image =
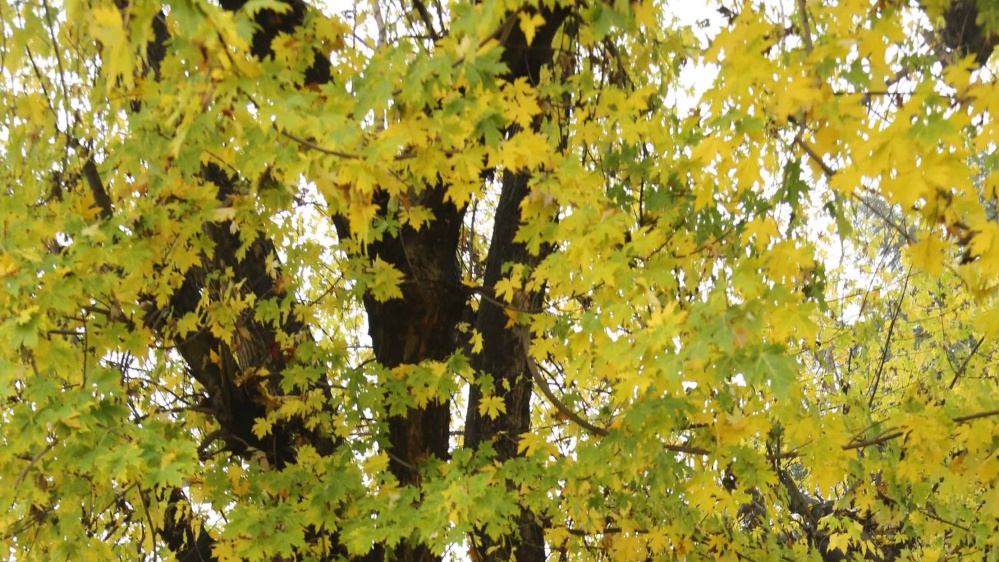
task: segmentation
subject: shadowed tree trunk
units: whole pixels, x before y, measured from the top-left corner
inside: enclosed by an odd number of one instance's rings
[[[479,385],[471,386],[466,417],[465,446],[474,449],[483,443],[490,443],[495,451],[497,460],[506,461],[516,456],[520,434],[530,431],[530,404],[533,391],[533,383],[526,363],[528,359],[524,352],[523,330],[505,328],[508,318],[505,309],[485,299],[480,305],[476,328],[483,338],[483,348],[472,363],[476,371],[492,375],[496,392],[505,402],[505,413],[491,418],[479,414],[479,405],[483,395]],[[514,217],[516,220],[496,224],[484,279],[486,286],[491,287],[501,279],[501,268],[504,263],[519,263],[534,267],[540,260],[538,256],[532,256],[522,244],[513,242],[519,220],[519,205],[528,192],[528,175],[506,172],[503,177],[503,188],[496,216]],[[532,514],[524,510],[518,520],[519,543],[504,539],[495,542],[483,532],[478,533],[473,546],[481,560],[515,560],[522,562],[545,560],[543,530]],[[535,292],[519,303],[525,310],[536,310],[541,304],[544,295]]]
[[[509,319],[505,310],[490,300],[484,299],[480,306],[475,325],[483,340],[483,349],[472,359],[475,371],[491,375],[497,392],[505,401],[505,413],[492,418],[479,415],[479,405],[482,398],[481,388],[475,384],[470,388],[465,427],[465,446],[474,449],[483,443],[491,443],[498,461],[506,461],[517,456],[518,436],[530,430],[530,405],[533,392],[533,381],[526,363],[529,359],[524,352],[524,328],[506,327]],[[538,264],[543,256],[531,254],[523,243],[514,241],[521,219],[520,205],[530,191],[528,174],[505,171],[502,177],[502,187],[484,277],[485,288],[490,291],[501,278],[504,264],[522,264],[531,269]],[[558,6],[540,12],[545,22],[529,47],[519,27],[511,35],[502,58],[512,73],[511,81],[521,77],[534,81],[544,66],[551,64],[554,52],[551,46],[554,35],[569,15],[568,7]],[[517,532],[496,542],[481,530],[471,541],[478,560],[516,560],[520,562],[543,562],[546,558],[543,529],[535,514],[522,509],[516,525]],[[518,304],[522,310],[538,310],[544,300],[542,292],[525,295]],[[535,121],[533,126],[536,130],[541,122]]]
[[[426,361],[445,361],[455,352],[457,325],[461,318],[466,299],[456,254],[464,210],[444,201],[445,186],[437,185],[422,194],[420,204],[434,210],[435,219],[418,232],[407,226],[402,228],[398,236],[384,238],[368,246],[368,257],[386,261],[404,274],[401,286],[402,298],[379,302],[368,294],[364,299],[375,358],[386,369]],[[409,407],[404,415],[392,415],[388,421],[390,444],[389,469],[401,485],[420,486],[421,463],[431,457],[447,461],[449,454],[450,402],[431,400],[424,408]],[[403,561],[428,561],[438,559],[426,546],[403,542],[395,549],[393,559]],[[340,237],[350,236],[343,221],[337,221]]]
[[[420,204],[434,211],[435,220],[418,232],[405,226],[397,237],[385,238],[368,246],[368,256],[382,258],[404,274],[403,298],[380,303],[368,296],[365,301],[375,357],[387,368],[429,360],[445,360],[457,350],[459,328],[468,294],[461,286],[458,256],[460,228],[465,211],[444,200],[447,186],[438,185],[424,192]],[[466,446],[472,447],[504,430],[512,437],[529,429],[531,385],[522,354],[510,351],[519,349],[519,330],[505,328],[508,319],[502,309],[484,302],[475,325],[483,337],[484,347],[475,368],[512,383],[506,413],[486,425],[476,412],[481,394],[476,386],[471,389],[466,424]],[[430,455],[443,460],[449,457],[450,403],[432,402],[424,408],[410,408],[405,416],[393,416],[389,421],[391,444],[390,469],[401,484],[419,484],[419,464]],[[536,264],[537,258],[528,254],[523,246],[512,241],[520,222],[519,202],[526,196],[528,175],[505,173],[488,256],[485,282],[488,289],[499,279],[501,266],[509,262]],[[552,62],[552,39],[569,13],[567,7],[543,12],[544,22],[530,46],[520,29],[515,26],[505,41],[502,60],[510,71],[503,77],[511,82],[523,78],[535,82],[542,67]],[[531,544],[529,548],[512,547],[494,552],[497,560],[510,558],[502,553],[517,553],[518,560],[544,560],[543,534],[528,513],[522,517],[519,536],[510,537],[508,544]],[[427,561],[437,559],[425,547],[402,544],[395,552],[395,560]],[[516,443],[497,451],[497,460],[506,460],[516,455]],[[349,235],[343,220],[337,222],[340,236]],[[533,295],[532,300],[539,305],[542,295]]]
[[[200,406],[215,418],[219,428],[207,436],[200,448],[203,455],[219,443],[225,452],[248,459],[262,453],[268,465],[278,470],[295,461],[297,444],[308,443],[321,455],[330,455],[341,442],[308,429],[297,419],[276,423],[269,434],[259,439],[253,432],[254,424],[266,415],[267,407],[260,386],[265,385],[278,395],[280,384],[279,375],[286,366],[286,356],[278,338],[279,331],[297,341],[311,338],[308,328],[292,314],[286,315],[279,328],[254,320],[251,312],[241,319],[244,330],[233,346],[229,345],[205,329],[200,329],[177,342],[177,349],[187,365],[191,377],[203,387],[205,395]],[[201,263],[188,270],[180,287],[171,297],[166,308],[149,310],[145,323],[165,337],[169,337],[168,328],[171,322],[197,310],[203,292],[212,291],[209,280],[212,275],[231,270],[229,282],[241,285],[244,292],[252,293],[256,302],[285,297],[274,283],[280,272],[268,272],[265,263],[276,254],[273,242],[259,236],[240,258],[241,235],[227,223],[207,224],[205,233],[213,244],[212,250],[202,255]],[[179,560],[215,560],[212,550],[215,542],[201,523],[191,517],[186,498],[180,489],[169,493],[168,507],[160,535]],[[304,22],[307,6],[300,0],[290,0],[289,10],[282,14],[265,9],[256,14],[257,31],[253,40],[253,54],[259,57],[269,56],[271,41],[280,33],[289,33]],[[200,180],[215,185],[220,202],[239,192],[239,186],[250,180],[223,171],[213,163],[202,166]],[[169,36],[162,12],[153,22],[153,38],[147,47],[148,70],[158,79],[160,65],[167,53]],[[325,55],[316,52],[315,61],[305,75],[305,85],[326,83],[329,79],[329,61]],[[260,380],[236,381],[249,369],[277,375],[264,382]],[[331,539],[331,555],[347,554],[335,534]],[[224,9],[240,9],[245,1],[222,1]],[[104,189],[96,177],[90,183],[95,193]],[[321,381],[316,385],[329,397],[329,388]],[[111,216],[112,209],[102,208],[103,216]],[[337,404],[327,403],[326,408],[335,409]]]

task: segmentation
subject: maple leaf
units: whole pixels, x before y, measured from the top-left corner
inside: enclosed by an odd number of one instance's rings
[[[479,404],[479,414],[494,419],[499,415],[506,412],[506,404],[504,399],[500,396],[490,395],[482,398]]]
[[[527,13],[519,13],[519,25],[526,38],[527,45],[530,45],[533,41],[537,28],[544,24],[545,20],[540,14],[536,13],[531,14]]]
[[[403,297],[400,285],[404,278],[403,274],[391,264],[377,257],[372,262],[368,270],[369,275],[371,276],[367,286],[368,290],[375,299],[381,302],[391,299]]]

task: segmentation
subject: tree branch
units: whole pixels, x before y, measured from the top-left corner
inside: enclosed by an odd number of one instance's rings
[[[602,427],[597,426],[586,420],[566,406],[550,389],[547,382],[541,374],[538,369],[533,358],[530,354],[530,344],[529,329],[525,325],[522,329],[523,338],[521,338],[522,346],[526,361],[527,366],[537,386],[553,406],[563,415],[593,435],[601,436],[607,436],[609,433],[607,429]]]
[[[799,134],[794,138],[793,143],[799,146],[820,168],[827,177],[835,176],[837,172],[827,164],[825,162],[820,155],[817,154],[814,149],[803,140]]]
[[[101,178],[93,158],[88,158],[82,168],[82,174],[93,196],[95,203],[100,210],[100,217],[105,220],[110,219],[113,215],[112,204]]]
[[[799,10],[802,23],[802,39],[805,47],[806,53],[811,54],[814,48],[811,33],[810,23],[807,11],[807,0],[797,0],[797,5]]]

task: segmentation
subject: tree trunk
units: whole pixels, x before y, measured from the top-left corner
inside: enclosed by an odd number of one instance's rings
[[[474,449],[483,443],[491,443],[498,461],[504,462],[517,456],[519,436],[530,431],[531,400],[533,393],[533,382],[526,362],[530,359],[523,353],[525,332],[523,327],[507,327],[508,318],[505,309],[485,298],[480,306],[475,328],[482,335],[483,347],[480,353],[473,357],[472,365],[475,370],[492,376],[495,391],[504,399],[506,412],[492,418],[479,415],[479,405],[483,396],[481,387],[474,384],[470,387],[465,426],[465,447]],[[544,256],[532,255],[522,243],[514,242],[521,220],[520,205],[529,192],[530,174],[505,171],[483,281],[486,289],[492,289],[501,278],[504,264],[514,263],[534,268]],[[552,63],[554,51],[551,45],[555,34],[569,15],[568,8],[558,6],[541,10],[544,22],[530,46],[518,26],[506,41],[503,61],[510,70],[509,81],[525,78],[536,83],[542,68]],[[515,535],[495,541],[482,531],[477,532],[471,541],[478,560],[544,562],[546,558],[543,529],[538,516],[523,508],[517,520]],[[542,292],[527,295],[518,305],[521,309],[538,310],[544,301]],[[535,121],[533,128],[538,129],[541,121]]]
[[[280,384],[280,374],[285,367],[285,356],[277,339],[278,331],[272,326],[255,321],[250,313],[243,321],[244,334],[231,345],[214,336],[209,330],[201,329],[177,342],[177,349],[187,365],[191,376],[203,386],[206,395],[201,406],[211,413],[220,427],[200,447],[207,450],[219,442],[228,453],[247,459],[261,453],[268,465],[279,470],[296,459],[296,443],[308,443],[321,455],[330,455],[342,442],[309,430],[297,419],[274,424],[271,433],[259,439],[252,431],[254,424],[268,412],[258,383],[269,385],[277,394]],[[256,302],[281,297],[265,264],[275,251],[272,241],[259,237],[241,259],[237,257],[241,242],[239,234],[231,229],[228,223],[206,225],[206,233],[215,246],[203,255],[200,263],[186,272],[182,285],[171,297],[166,308],[149,310],[145,322],[163,337],[169,337],[168,323],[196,310],[203,292],[213,290],[207,282],[210,274],[232,270],[231,281],[254,295]],[[163,528],[158,531],[178,560],[216,560],[211,551],[215,542],[201,523],[190,516],[186,497],[179,489],[170,492]],[[307,7],[303,0],[288,0],[290,9],[282,14],[262,9],[256,16],[257,30],[253,39],[253,53],[259,57],[269,56],[271,42],[280,32],[289,33],[304,22]],[[147,46],[148,71],[158,78],[160,65],[167,53],[169,36],[162,12],[153,22],[153,38]],[[225,173],[217,166],[209,164],[202,167],[201,180],[216,185],[220,202],[237,192],[239,184],[249,179]],[[329,62],[325,54],[316,53],[315,62],[305,75],[306,85],[326,83],[329,79]],[[295,338],[306,339],[311,337],[307,327],[290,313],[280,327],[280,331]],[[243,371],[256,368],[274,375],[267,381],[236,381]],[[330,539],[332,556],[345,556],[346,552],[335,533]],[[242,8],[245,0],[224,0],[221,5],[230,11]],[[329,388],[317,383],[326,395],[330,396]],[[125,0],[119,0],[119,8],[127,8]],[[336,405],[328,402],[327,408],[335,409]],[[110,208],[103,214],[110,216]]]
[[[371,259],[379,258],[391,264],[405,275],[401,288],[404,297],[381,302],[368,295],[364,299],[375,357],[382,366],[390,368],[427,361],[447,361],[456,350],[456,330],[464,309],[466,295],[461,286],[461,274],[456,256],[464,211],[444,200],[445,187],[439,185],[423,194],[423,205],[434,210],[434,220],[419,231],[404,226],[397,237],[388,237],[369,245],[368,254]],[[446,461],[449,457],[450,399],[432,400],[422,408],[409,407],[404,415],[393,415],[388,420],[390,444],[389,469],[401,485],[420,486],[421,463],[431,457]],[[438,559],[425,545],[403,542],[395,549],[393,559],[399,561],[427,562]],[[341,236],[346,234],[341,223]]]
[[[530,430],[530,404],[533,392],[533,383],[526,363],[528,359],[523,351],[524,330],[506,327],[508,316],[503,308],[488,300],[482,300],[475,329],[482,335],[483,349],[473,359],[472,364],[476,371],[493,375],[494,390],[505,402],[505,413],[492,418],[479,415],[479,404],[483,396],[481,388],[477,384],[470,387],[465,430],[465,446],[474,449],[483,443],[490,443],[495,451],[496,460],[503,462],[517,456],[519,437]],[[510,262],[535,266],[541,259],[529,253],[523,244],[513,242],[520,220],[519,204],[528,193],[528,175],[506,172],[503,177],[503,188],[496,214],[497,218],[486,266],[484,284],[492,288],[501,278],[501,265]],[[515,559],[519,562],[541,562],[545,560],[543,530],[533,515],[525,510],[520,515],[517,526],[520,535],[496,542],[480,531],[473,542],[480,560],[506,560]],[[542,293],[534,293],[524,300],[524,308],[535,311],[543,301]]]

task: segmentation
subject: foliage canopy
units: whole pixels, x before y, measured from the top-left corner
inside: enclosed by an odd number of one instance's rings
[[[999,140],[996,47],[999,11],[995,0],[784,0],[711,3],[693,20],[675,3],[655,0],[385,1],[313,5],[300,0],[3,0],[0,45],[0,421],[0,543],[10,559],[349,560],[686,560],[999,559],[999,391],[996,377],[999,270]]]

